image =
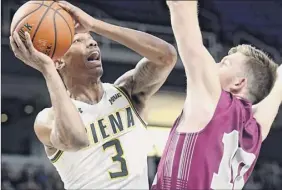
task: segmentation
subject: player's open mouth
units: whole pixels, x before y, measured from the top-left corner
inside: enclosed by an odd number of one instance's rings
[[[88,56],[87,60],[88,62],[99,61],[100,59],[100,52],[99,51],[95,51],[93,52]]]

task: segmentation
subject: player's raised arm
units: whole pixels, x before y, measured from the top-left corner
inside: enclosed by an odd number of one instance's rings
[[[198,12],[197,1],[167,1],[171,16],[171,23],[174,34],[176,40],[179,53],[184,66],[187,78],[187,97],[185,103],[186,109],[188,104],[190,108],[198,105],[199,106],[207,106],[210,108],[215,109],[221,93],[221,88],[219,78],[217,72],[216,64],[214,60],[203,44],[202,37],[199,25],[198,18]]]
[[[84,124],[83,124],[79,114],[68,95],[64,85],[56,69],[54,62],[49,57],[44,54],[37,51],[33,46],[30,37],[28,33],[25,34],[26,39],[26,43],[22,42],[18,34],[14,32],[13,36],[10,37],[10,43],[16,57],[23,61],[26,64],[36,69],[42,73],[46,81],[47,85],[50,95],[53,108],[54,116],[54,122],[48,121],[43,121],[37,117],[35,124],[35,131],[39,139],[45,146],[50,147],[57,149],[64,150],[74,151],[84,147],[88,146],[88,139],[85,130]]]
[[[114,25],[95,19],[80,9],[69,3],[64,1],[59,1],[60,5],[71,13],[74,17],[86,31],[91,31],[117,42],[131,49],[144,57],[137,65],[135,69],[126,73],[117,80],[115,84],[126,89],[130,96],[139,103],[144,103],[146,99],[156,92],[164,82],[174,66],[177,59],[177,54],[175,48],[170,44],[158,38],[146,33],[127,28]]]
[[[268,96],[259,103],[253,106],[254,116],[259,124],[261,125],[262,135],[263,141],[267,136],[268,134],[279,109],[279,107],[282,101],[282,66],[280,66],[277,71],[277,74],[276,81],[271,91]]]

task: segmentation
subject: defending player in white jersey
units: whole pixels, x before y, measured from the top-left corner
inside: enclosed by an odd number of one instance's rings
[[[37,116],[34,127],[36,134],[41,142],[45,145],[46,152],[61,176],[66,189],[149,189],[147,171],[147,157],[146,144],[147,140],[145,125],[138,113],[142,114],[147,101],[162,85],[176,63],[176,52],[173,46],[160,39],[148,34],[126,28],[116,26],[97,20],[78,8],[66,2],[61,2],[61,6],[70,12],[80,24],[78,28],[79,32],[87,32],[76,34],[70,48],[63,58],[54,62],[47,56],[35,50],[28,34],[26,34],[26,44],[22,43],[17,33],[10,37],[11,46],[16,56],[26,64],[40,71],[45,78],[52,102],[52,107],[41,111]],[[115,85],[102,83],[100,79],[103,73],[100,49],[88,32],[94,32],[124,45],[145,57],[137,65],[134,69],[127,72],[116,81]]]

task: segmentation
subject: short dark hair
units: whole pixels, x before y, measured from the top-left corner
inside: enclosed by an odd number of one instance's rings
[[[248,92],[247,97],[254,105],[262,100],[268,95],[272,88],[274,84],[276,77],[276,71],[278,67],[278,66],[267,54],[260,50],[250,45],[243,44],[235,47],[231,48],[228,53],[229,55],[234,53],[239,52],[246,56],[247,56],[248,59],[246,63],[246,75],[248,79]]]

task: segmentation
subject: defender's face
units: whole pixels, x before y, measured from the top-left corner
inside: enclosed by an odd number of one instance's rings
[[[99,75],[102,75],[102,71],[101,53],[97,43],[92,37],[89,33],[79,33],[74,36],[73,42],[71,46],[63,58],[65,61],[66,67],[68,67],[68,71],[71,67],[71,70],[78,72],[79,71],[89,71],[94,72]]]
[[[247,58],[246,56],[238,52],[224,57],[221,61],[221,62],[217,64],[219,69],[219,76],[222,88],[227,91],[230,91],[230,88],[238,82],[238,80],[236,79],[243,77],[244,69],[245,69],[245,65]]]

